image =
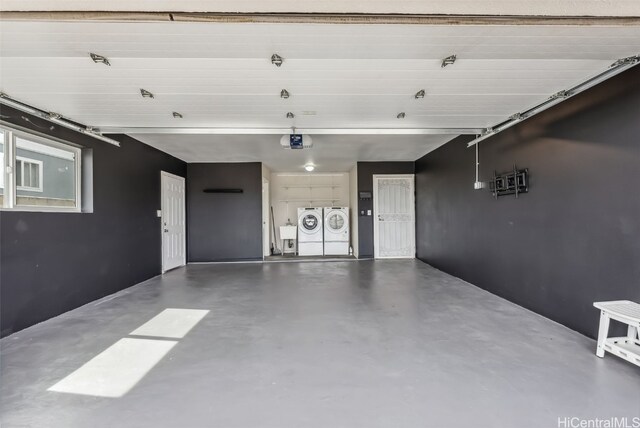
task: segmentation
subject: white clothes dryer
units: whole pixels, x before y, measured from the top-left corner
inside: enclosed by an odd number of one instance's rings
[[[324,255],[349,255],[350,234],[349,207],[324,207]]]

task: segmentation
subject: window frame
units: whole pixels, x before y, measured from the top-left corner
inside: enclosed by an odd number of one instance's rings
[[[82,152],[80,147],[51,137],[0,122],[0,128],[4,133],[4,138],[2,142],[4,146],[4,164],[0,173],[4,176],[3,203],[0,210],[9,211],[44,212],[58,212],[77,213],[82,212],[81,196],[82,192],[81,184],[82,172]],[[73,152],[75,156],[75,207],[23,205],[17,203],[17,192],[21,190],[35,192],[43,192],[44,186],[44,169],[42,161],[21,156],[17,156],[17,138],[55,148]],[[16,159],[32,163],[39,164],[40,171],[39,178],[39,190],[29,187],[17,186],[16,179]]]
[[[1,144],[3,149],[0,153],[0,168],[2,168],[2,171],[0,171],[0,187],[3,191],[3,196],[4,198],[5,190],[5,173],[4,175],[5,164],[4,159],[5,161],[5,150],[4,133],[3,135],[0,139],[0,146]],[[2,208],[2,204],[0,204],[0,208]]]

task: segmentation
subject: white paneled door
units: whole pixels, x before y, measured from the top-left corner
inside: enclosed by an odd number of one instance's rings
[[[375,258],[415,258],[415,220],[414,175],[373,175],[374,195],[374,250]]]
[[[162,171],[161,176],[161,182],[162,194],[161,198],[162,228],[162,271],[163,273],[169,270],[186,264],[185,225],[185,179]]]

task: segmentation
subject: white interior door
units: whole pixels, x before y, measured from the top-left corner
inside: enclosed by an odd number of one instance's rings
[[[161,199],[162,249],[162,271],[163,273],[169,270],[186,264],[186,239],[185,216],[185,178],[164,172],[161,172]]]
[[[374,252],[375,258],[415,258],[415,208],[414,175],[374,175],[373,179],[374,199]]]
[[[263,234],[263,257],[266,257],[270,255],[270,214],[269,209],[270,205],[269,194],[269,181],[263,178],[262,197],[262,216],[263,224],[262,228]]]

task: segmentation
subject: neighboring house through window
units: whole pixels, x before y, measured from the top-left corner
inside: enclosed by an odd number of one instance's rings
[[[20,157],[16,157],[15,174],[16,172],[16,186],[18,190],[22,190],[39,192],[43,192],[42,183],[42,178],[43,162],[41,161]]]

